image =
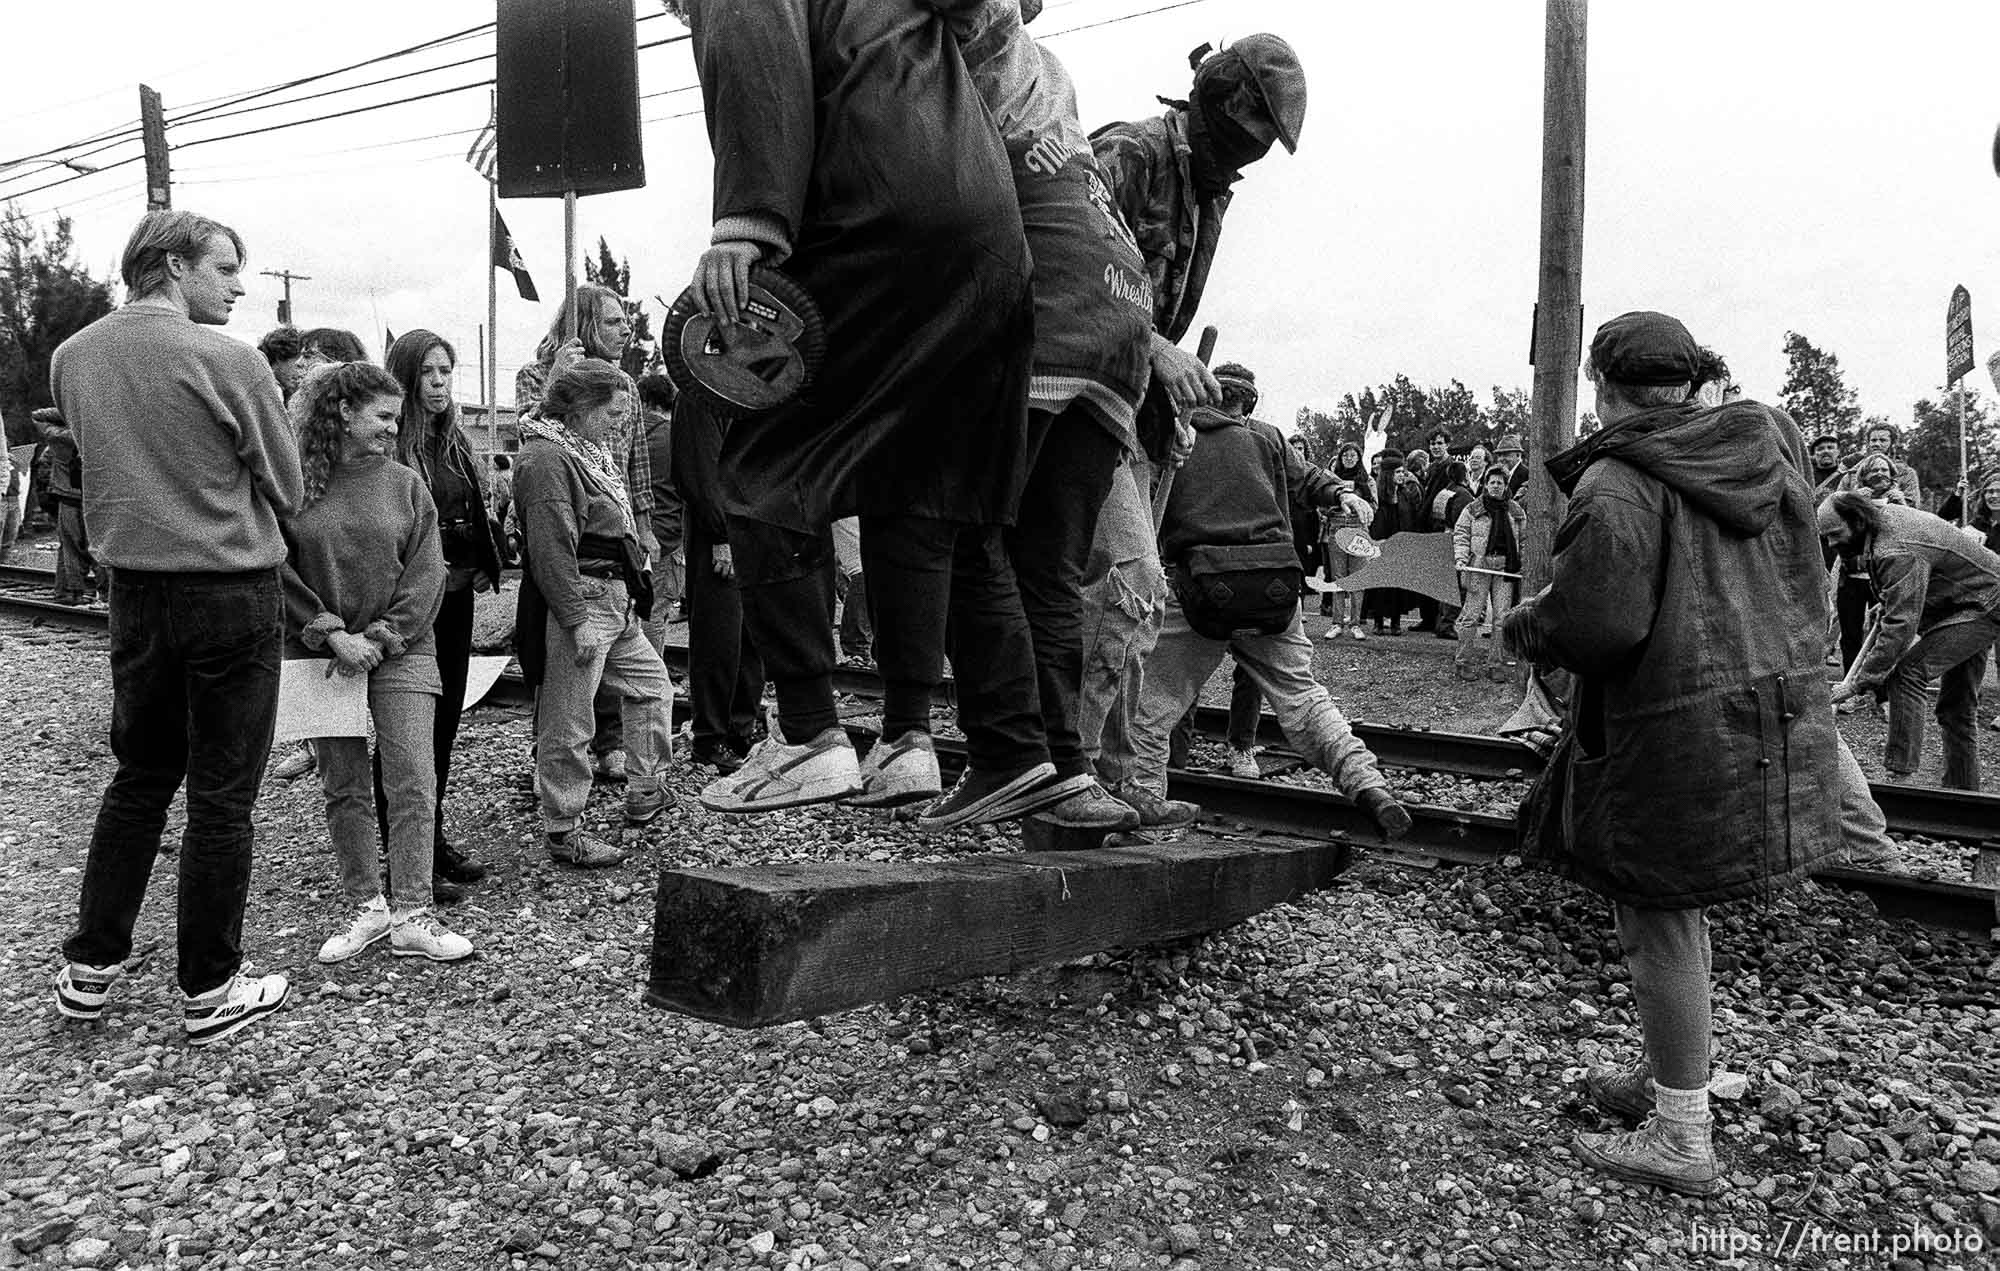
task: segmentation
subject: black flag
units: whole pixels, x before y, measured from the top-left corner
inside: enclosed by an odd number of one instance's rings
[[[512,237],[496,208],[492,217],[491,237],[492,267],[508,270],[514,279],[520,298],[532,302],[539,302],[538,293]]]

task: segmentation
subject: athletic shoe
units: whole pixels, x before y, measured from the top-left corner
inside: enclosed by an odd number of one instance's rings
[[[704,807],[717,812],[747,814],[843,799],[862,791],[858,758],[844,729],[834,725],[803,744],[788,745],[775,735],[758,744],[735,773],[719,778],[704,788],[699,798]]]
[[[1577,1135],[1571,1149],[1582,1163],[1624,1181],[1646,1183],[1687,1195],[1709,1196],[1721,1189],[1711,1136],[1711,1122],[1692,1124],[1667,1121],[1655,1114],[1636,1130],[1619,1133],[1586,1133]]]
[[[100,1018],[111,988],[124,973],[123,962],[101,968],[71,961],[60,970],[55,982],[56,1005],[60,1014],[68,1018],[82,1020],[96,1020]]]
[[[1094,779],[1088,786],[1070,795],[1055,805],[1035,814],[1035,818],[1065,828],[1092,830],[1125,831],[1140,827],[1140,814],[1128,804],[1112,796]]]
[[[744,759],[726,744],[715,742],[705,742],[691,749],[689,759],[692,764],[714,767],[720,775],[726,776],[741,769]]]
[[[1045,761],[1010,773],[989,773],[967,767],[950,793],[927,807],[917,822],[921,832],[935,832],[966,825],[989,824],[1017,819],[1049,807],[1087,788],[1094,779],[1087,774],[1057,779],[1053,765]]]
[[[428,909],[421,909],[394,915],[391,933],[391,953],[398,957],[420,957],[439,962],[454,962],[471,956],[474,947],[467,938],[451,931]]]
[[[1333,641],[1343,634],[1344,629],[1340,624],[1336,622],[1324,633],[1322,638],[1327,641]]]
[[[387,901],[379,895],[359,907],[347,930],[337,933],[325,940],[318,953],[320,963],[339,963],[353,958],[390,933],[392,922]]]
[[[273,766],[270,773],[276,780],[291,780],[313,771],[316,766],[316,752],[310,742],[299,742],[290,754]]]
[[[1140,785],[1129,782],[1114,788],[1112,794],[1139,814],[1141,826],[1148,829],[1181,827],[1192,825],[1200,819],[1202,812],[1200,806],[1190,802],[1167,799]]]
[[[1368,634],[1363,625],[1359,623],[1351,625],[1350,634],[1353,639],[1359,641],[1368,639]]]
[[[629,827],[640,827],[650,824],[675,803],[674,794],[663,785],[651,792],[633,791],[629,785],[625,801],[625,824]]]
[[[627,781],[626,756],[624,750],[614,750],[603,754],[593,756],[592,767],[593,782],[601,784],[614,784]]]
[[[567,832],[544,834],[545,847],[551,859],[557,863],[585,869],[606,868],[623,864],[628,855],[621,849],[582,829],[575,829]]]
[[[1585,1086],[1588,1095],[1600,1109],[1636,1122],[1643,1121],[1653,1113],[1655,1102],[1652,1079],[1647,1065],[1642,1063],[1627,1067],[1594,1064],[1587,1072]]]
[[[927,732],[912,729],[891,742],[878,742],[858,761],[862,790],[845,801],[852,807],[892,807],[914,802],[937,799],[944,791],[932,737]]]
[[[190,1045],[205,1046],[224,1039],[280,1007],[288,997],[289,985],[284,975],[249,976],[239,972],[211,992],[185,998],[183,1012],[184,1027]]]
[[[1355,797],[1356,806],[1368,814],[1385,838],[1394,839],[1404,837],[1413,827],[1413,817],[1387,788],[1379,786],[1364,790]]]
[[[1230,776],[1241,779],[1261,779],[1263,773],[1257,761],[1255,748],[1246,748],[1242,749],[1231,747],[1227,767]]]
[[[433,870],[434,876],[455,884],[466,884],[477,883],[487,876],[488,870],[484,864],[466,854],[448,841],[440,840],[434,845]]]

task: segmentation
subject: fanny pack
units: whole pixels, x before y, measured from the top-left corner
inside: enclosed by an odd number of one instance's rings
[[[1303,569],[1294,546],[1290,542],[1224,546],[1200,546],[1188,549],[1173,577],[1177,601],[1190,627],[1207,638],[1224,640],[1240,635],[1277,635],[1288,628],[1296,616],[1304,587]]]

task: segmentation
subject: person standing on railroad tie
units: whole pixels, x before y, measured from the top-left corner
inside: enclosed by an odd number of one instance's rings
[[[1943,742],[1945,787],[1977,791],[1980,785],[1976,713],[1989,650],[2000,637],[2000,557],[1947,521],[1915,508],[1875,500],[1856,490],[1831,495],[1819,505],[1818,530],[1844,561],[1865,572],[1880,611],[1847,675],[1832,691],[1836,703],[1868,693],[1889,698],[1889,727],[1883,762],[1892,782],[1910,782],[1920,767],[1928,684],[1935,679],[1941,685],[1935,709]]]
[[[1564,738],[1520,810],[1522,851],[1613,902],[1644,1039],[1644,1061],[1629,1069],[1593,1068],[1587,1089],[1600,1108],[1645,1122],[1635,1131],[1579,1134],[1572,1149],[1583,1163],[1616,1177],[1704,1196],[1720,1186],[1708,1102],[1712,1018],[1708,905],[1760,895],[1800,878],[1839,852],[1838,800],[1827,797],[1838,760],[1830,695],[1823,673],[1826,603],[1804,443],[1789,415],[1750,400],[1708,409],[1688,399],[1698,348],[1682,323],[1658,312],[1630,312],[1598,328],[1587,359],[1602,430],[1547,462],[1552,478],[1571,500],[1555,539],[1550,585],[1507,617],[1503,637],[1515,655],[1568,669],[1577,677]]]
[[[131,300],[65,341],[52,358],[51,382],[56,401],[75,434],[89,498],[83,513],[97,558],[110,566],[111,745],[120,762],[97,815],[81,882],[78,920],[55,984],[58,1012],[70,1018],[97,1020],[124,967],[173,794],[186,781],[188,821],[179,858],[178,976],[186,1035],[195,1046],[216,1042],[280,1007],[289,992],[286,976],[242,974],[241,930],[252,866],[252,809],[271,746],[276,717],[283,626],[280,569],[288,552],[279,526],[303,501],[301,466],[277,382],[258,350],[209,329],[226,324],[243,286],[244,249],[236,231],[192,212],[154,211],[141,218],[125,249],[120,270]]]

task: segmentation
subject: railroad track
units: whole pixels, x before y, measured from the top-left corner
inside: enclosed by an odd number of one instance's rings
[[[1488,864],[1515,851],[1514,818],[1424,805],[1410,807],[1416,824],[1409,836],[1385,850],[1370,820],[1343,796],[1324,790],[1175,769],[1170,775],[1170,794],[1202,805],[1208,828],[1259,836],[1309,839],[1348,838],[1412,863]],[[1354,729],[1385,764],[1491,779],[1523,779],[1541,770],[1541,756],[1516,742],[1492,737],[1357,723]],[[1985,932],[2000,921],[1993,888],[1832,866],[1814,875],[1819,881],[1868,894],[1885,914],[1964,931]],[[2000,797],[1926,787],[1879,785],[1872,787],[1893,831],[1984,843],[2000,825]],[[0,564],[0,611],[70,626],[103,628],[108,620],[102,611],[71,608],[19,595],[21,582],[47,587],[50,571]],[[871,672],[839,667],[834,676],[837,692],[866,699],[881,697],[880,679]],[[507,672],[487,699],[497,705],[526,706],[531,699],[517,673]],[[964,766],[964,745],[940,738],[936,747],[948,781]],[[1195,720],[1200,731],[1220,735],[1227,727],[1226,709],[1199,707]],[[1260,716],[1259,739],[1281,746],[1284,738],[1274,717]],[[668,647],[668,665],[686,672],[687,650]]]

